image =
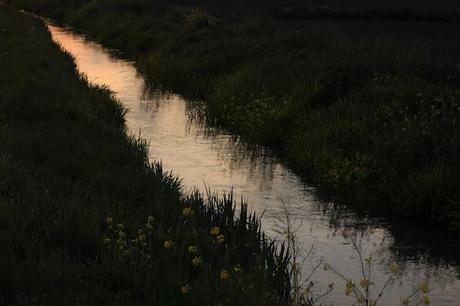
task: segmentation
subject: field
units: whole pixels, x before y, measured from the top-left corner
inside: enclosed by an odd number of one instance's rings
[[[136,59],[139,68],[154,86],[173,90],[186,95],[192,100],[204,100],[205,120],[241,136],[248,142],[267,145],[273,148],[289,166],[324,193],[339,198],[344,202],[379,211],[392,211],[429,224],[441,226],[457,233],[460,229],[459,178],[460,142],[459,134],[460,94],[455,39],[459,26],[455,23],[435,23],[403,21],[346,21],[278,20],[262,15],[212,15],[203,9],[159,7],[147,1],[82,1],[56,6],[52,0],[28,1],[14,0],[16,5],[54,18],[83,30],[96,40],[122,51],[124,56]]]
[[[130,138],[125,133],[123,108],[107,89],[90,86],[76,71],[72,59],[51,42],[51,38],[41,20],[0,6],[0,199],[0,305],[284,305],[290,301],[290,280],[287,269],[287,254],[266,239],[260,231],[256,217],[249,216],[244,205],[235,216],[233,199],[229,196],[222,199],[181,193],[180,181],[162,170],[161,164],[149,164],[145,145],[141,140]]]

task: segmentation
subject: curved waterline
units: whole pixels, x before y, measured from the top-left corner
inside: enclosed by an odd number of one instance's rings
[[[262,221],[265,232],[271,236],[276,237],[273,227],[275,218],[283,214],[285,203],[300,225],[298,235],[305,251],[314,246],[315,252],[311,259],[313,263],[321,259],[355,279],[360,279],[360,265],[352,245],[340,235],[343,229],[348,229],[356,233],[366,253],[372,255],[376,262],[373,279],[378,288],[386,279],[389,263],[396,262],[400,265],[404,274],[401,280],[391,284],[382,302],[383,305],[396,305],[401,296],[410,291],[412,286],[429,276],[432,289],[431,295],[434,305],[457,305],[460,298],[460,250],[434,230],[402,220],[390,221],[358,214],[349,208],[330,202],[323,202],[315,196],[314,189],[304,184],[297,176],[287,169],[269,152],[263,149],[255,151],[236,141],[234,137],[219,130],[204,126],[190,119],[188,103],[178,95],[170,93],[150,92],[143,79],[136,70],[134,63],[112,56],[110,51],[80,35],[74,34],[71,30],[47,24],[54,40],[73,56],[80,73],[84,74],[92,84],[108,86],[128,110],[126,122],[129,133],[139,135],[148,141],[151,160],[162,160],[165,168],[182,178],[185,188],[191,189],[196,187],[204,191],[207,185],[212,191],[223,193],[233,188],[236,197],[243,197],[249,204],[251,210],[263,215]],[[313,281],[325,286],[334,281],[338,289],[328,298],[337,305],[351,305],[351,299],[344,294],[343,282],[331,273],[320,271],[314,275]],[[308,261],[304,270],[309,271]]]

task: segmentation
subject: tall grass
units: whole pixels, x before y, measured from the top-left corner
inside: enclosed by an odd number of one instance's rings
[[[279,21],[259,16],[228,16],[214,17],[202,9],[161,7],[146,1],[84,1],[77,3],[66,2],[56,7],[51,0],[31,1],[13,0],[14,4],[58,19],[85,31],[99,41],[123,51],[125,55],[136,59],[140,69],[154,85],[179,91],[194,99],[205,98],[205,110],[209,121],[242,136],[246,141],[273,146],[292,168],[322,190],[346,201],[381,210],[390,210],[432,224],[455,230],[460,222],[456,200],[459,196],[459,90],[460,80],[455,58],[437,48],[384,36],[369,37],[339,29],[340,23],[333,24]]]
[[[140,140],[128,137],[125,130],[123,108],[106,89],[88,85],[87,81],[78,75],[71,57],[51,42],[51,37],[41,21],[0,6],[0,144],[0,305],[261,305],[284,305],[289,302],[290,281],[286,270],[287,252],[265,237],[260,230],[259,219],[248,213],[244,204],[238,211],[231,195],[223,198],[207,197],[197,194],[182,195],[180,181],[162,169],[161,164],[149,164],[145,144]]]

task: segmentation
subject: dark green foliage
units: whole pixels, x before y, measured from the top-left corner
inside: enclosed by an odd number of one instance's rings
[[[51,38],[42,22],[34,18],[0,6],[0,261],[0,305],[261,305],[282,305],[288,302],[290,286],[286,267],[287,253],[269,242],[260,231],[258,219],[248,214],[244,206],[236,213],[233,198],[204,198],[198,194],[182,195],[180,180],[163,171],[160,164],[149,164],[145,145],[142,141],[128,137],[125,132],[123,108],[106,89],[89,86],[85,79],[78,76],[71,58],[51,42]],[[195,243],[204,262],[199,269],[192,265],[186,248]],[[152,216],[154,220],[147,239],[141,239],[137,229],[145,227],[147,216]],[[221,244],[210,233],[210,227],[218,226],[223,235]],[[109,231],[105,220],[109,215],[124,227],[113,225]],[[174,250],[164,249],[163,241],[174,240]],[[224,269],[229,271],[229,278],[221,281],[218,274]],[[187,206],[195,213],[187,218],[182,213]],[[187,284],[192,287],[188,294],[181,293],[181,288]],[[121,237],[127,237],[129,244],[125,245]],[[141,241],[148,241],[148,250]],[[236,265],[241,271],[233,271]]]
[[[455,65],[457,60],[448,53],[441,37],[429,39],[436,48],[417,43],[416,39],[406,42],[397,35],[389,37],[365,34],[364,28],[375,24],[362,24],[359,31],[346,31],[337,27],[346,25],[339,23],[278,21],[263,17],[215,18],[201,9],[178,8],[167,9],[145,1],[89,1],[79,6],[61,5],[58,9],[49,4],[52,0],[30,1],[14,0],[18,5],[74,25],[107,45],[120,49],[127,56],[137,59],[138,67],[155,86],[175,90],[194,98],[204,98],[207,120],[240,135],[249,142],[266,144],[275,148],[291,167],[323,190],[366,207],[389,209],[423,221],[453,229],[459,229],[458,213],[460,144],[459,133],[460,76]],[[382,23],[380,28],[395,27],[401,32],[413,26],[388,23]],[[142,11],[126,8],[130,4],[143,7]],[[437,29],[436,24],[418,26]],[[65,7],[66,14],[59,13]]]

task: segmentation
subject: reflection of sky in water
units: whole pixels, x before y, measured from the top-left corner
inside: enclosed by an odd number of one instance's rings
[[[117,97],[129,110],[126,119],[129,132],[144,137],[150,144],[150,156],[152,160],[161,160],[166,168],[172,171],[183,179],[184,186],[189,189],[195,186],[203,190],[206,182],[212,190],[220,193],[228,192],[232,186],[237,198],[243,196],[252,210],[260,214],[264,213],[263,228],[273,237],[277,237],[273,230],[274,218],[284,214],[282,200],[286,204],[301,226],[298,235],[305,251],[314,245],[315,249],[312,264],[321,258],[339,270],[355,279],[360,279],[360,268],[356,254],[349,243],[341,235],[342,229],[346,227],[357,233],[366,254],[372,254],[376,261],[373,277],[379,288],[385,281],[389,263],[397,261],[404,272],[403,283],[396,281],[389,288],[381,304],[390,305],[399,303],[399,297],[410,290],[411,286],[430,276],[433,288],[432,299],[437,305],[460,305],[460,287],[458,262],[453,264],[455,258],[460,257],[459,250],[448,246],[449,241],[440,241],[440,234],[428,229],[417,227],[407,222],[392,222],[388,224],[381,220],[363,217],[359,218],[351,210],[329,203],[322,203],[315,198],[313,190],[305,185],[292,173],[286,169],[267,153],[261,152],[256,153],[235,142],[229,135],[196,124],[189,119],[186,102],[179,96],[158,93],[146,94],[144,81],[138,75],[132,63],[113,58],[106,50],[97,45],[54,26],[49,26],[53,36],[75,59],[79,70],[93,83],[106,86],[115,92]],[[331,273],[320,271],[312,278],[324,284],[335,281],[337,290],[328,298],[337,305],[349,305],[351,300],[343,294],[343,283]],[[304,269],[309,272],[309,262]]]

